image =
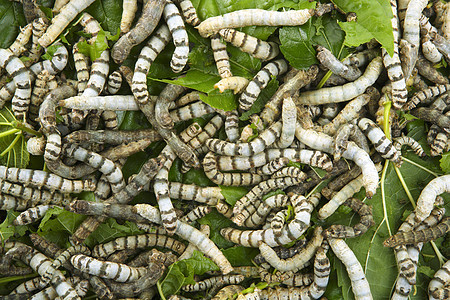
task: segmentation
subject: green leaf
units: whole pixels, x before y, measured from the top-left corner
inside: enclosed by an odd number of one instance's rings
[[[92,45],[85,41],[78,43],[78,46],[79,52],[85,55],[90,57],[91,61],[93,61],[100,57],[103,51],[109,48],[106,37],[106,34],[104,30],[100,30],[97,35],[97,37]]]
[[[50,60],[52,59],[54,54],[57,50],[59,48],[63,46],[60,44],[54,44],[46,48],[46,53],[41,56],[42,58],[46,60]]]
[[[97,0],[85,10],[94,17],[101,25],[104,30],[111,32],[117,32],[120,28],[120,24],[122,12],[122,1],[112,0]]]
[[[0,164],[10,167],[14,167],[23,168],[27,166],[30,159],[30,156],[26,148],[26,143],[24,135],[20,130],[16,130],[11,126],[4,125],[0,125],[0,135],[5,134],[6,136],[0,137],[0,153],[4,155],[0,157]],[[0,110],[0,123],[10,123],[16,120],[14,115],[9,108],[5,106],[4,108]]]
[[[345,45],[350,46],[358,46],[363,43],[368,42],[374,37],[390,55],[393,55],[394,47],[393,34],[391,22],[392,13],[389,1],[385,1],[357,0],[353,1],[343,0],[331,0],[340,9],[346,13],[353,12],[358,16],[356,22],[349,22],[339,23],[342,29],[346,32]]]
[[[85,242],[87,246],[92,246],[100,243],[104,243],[112,240],[116,238],[129,235],[133,235],[142,234],[143,232],[137,228],[136,224],[131,222],[127,221],[122,225],[118,224],[116,220],[112,218],[108,218],[104,223],[100,224],[98,228],[91,234]]]
[[[450,172],[450,152],[446,152],[448,153],[443,154],[441,159],[440,160],[440,166],[442,170],[445,174],[449,174]]]
[[[248,189],[244,187],[224,186],[220,186],[222,195],[225,197],[225,200],[228,204],[233,205],[248,192]]]
[[[2,28],[2,33],[0,36],[0,48],[8,48],[12,44],[19,32],[19,26],[25,26],[26,24],[25,18],[23,12],[22,4],[6,0],[0,0],[0,28]]]
[[[313,17],[305,24],[301,26],[289,27],[282,27],[279,32],[280,43],[281,41],[280,50],[293,67],[300,69],[304,69],[308,68],[313,64],[317,64],[316,53],[314,46],[320,45],[328,49],[339,59],[345,57],[346,53],[342,51],[343,44],[345,35],[338,25],[335,19],[327,15],[320,18]]]
[[[210,239],[220,248],[226,248],[230,247],[234,245],[233,243],[225,239],[220,233],[220,229],[225,227],[229,227],[233,224],[231,220],[228,219],[219,213],[215,209],[204,217],[198,220],[199,223],[209,225],[210,229]]]
[[[256,255],[260,254],[259,253],[258,249],[254,248],[250,248],[241,246],[235,246],[229,248],[222,251],[225,256],[230,262],[233,266],[251,266],[253,265],[252,261]]]
[[[421,273],[425,275],[430,278],[434,278],[433,277],[435,273],[435,271],[428,266],[419,266],[417,270],[417,272]]]

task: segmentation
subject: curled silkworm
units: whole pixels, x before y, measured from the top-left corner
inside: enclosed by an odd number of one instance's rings
[[[239,106],[240,110],[244,111],[248,111],[252,106],[261,92],[261,90],[265,88],[271,79],[271,76],[277,76],[282,74],[286,72],[288,68],[286,61],[284,59],[280,59],[269,63],[260,70],[250,82],[245,89],[241,95],[239,102]]]
[[[41,46],[46,48],[54,41],[69,23],[81,12],[89,6],[95,1],[93,0],[72,0],[66,5],[62,8],[59,14],[55,16],[52,20],[52,24],[49,26],[44,34],[38,41]]]
[[[359,262],[353,252],[348,246],[343,239],[337,239],[329,238],[328,241],[334,253],[338,258],[345,266],[347,270],[351,283],[353,292],[356,299],[372,299],[372,297],[369,284],[366,278],[363,270]]]
[[[417,141],[412,138],[408,136],[403,136],[396,139],[395,138],[394,147],[400,152],[403,145],[408,145],[417,155],[422,157],[426,155],[422,147]]]
[[[227,77],[223,78],[218,82],[213,87],[219,89],[220,93],[222,93],[226,90],[230,89],[233,90],[234,94],[237,94],[244,90],[247,86],[249,82],[249,80],[243,77],[235,76],[230,76],[232,77]]]
[[[194,284],[189,284],[182,287],[183,290],[187,292],[201,291],[206,290],[210,288],[215,285],[221,285],[238,284],[242,282],[245,278],[243,275],[225,275],[221,276],[218,276],[209,278],[198,282]]]
[[[203,37],[207,37],[225,28],[233,28],[257,25],[262,26],[294,26],[301,25],[307,22],[313,14],[313,10],[306,9],[300,10],[293,10],[281,12],[273,11],[268,11],[260,9],[246,9],[244,10],[236,11],[219,16],[209,18],[201,23],[196,28]]]
[[[323,232],[324,237],[329,238],[343,238],[356,237],[361,235],[365,233],[369,228],[375,224],[372,213],[372,207],[365,204],[360,200],[356,198],[350,198],[344,202],[344,205],[349,206],[353,210],[360,215],[360,222],[352,227],[341,225],[332,225]]]
[[[285,157],[280,157],[272,160],[268,163],[262,166],[255,169],[256,174],[271,175],[277,171],[284,167],[289,163],[289,159]],[[278,177],[283,177],[281,176],[275,176]]]
[[[101,53],[100,57],[93,62],[91,68],[90,76],[85,89],[82,94],[82,96],[87,97],[98,96],[103,89],[106,82],[108,72],[109,72],[109,50],[105,50]]]
[[[225,41],[230,42],[234,46],[239,48],[243,52],[251,54],[254,57],[266,61],[270,60],[274,58],[278,55],[279,51],[278,44],[271,42],[266,42],[234,29],[227,28],[219,30],[219,33]]]
[[[120,32],[124,34],[128,33],[130,31],[133,20],[135,16],[135,14],[137,10],[137,0],[127,0],[123,1],[123,9],[121,21],[120,26]]]
[[[427,89],[422,90],[418,92],[406,103],[405,108],[407,110],[415,108],[419,103],[427,104],[428,103],[435,97],[440,95],[450,90],[450,84],[446,84],[444,85],[438,85],[430,87]]]
[[[232,77],[231,68],[228,54],[226,48],[226,44],[222,43],[218,34],[216,34],[211,37],[211,46],[213,53],[214,59],[216,63],[217,69],[219,74],[222,79]],[[218,88],[221,93],[226,89],[215,85],[214,88]],[[244,78],[242,77],[236,77],[239,78]],[[238,92],[240,92],[241,88]],[[235,90],[235,94],[237,93]]]
[[[172,69],[175,73],[182,71],[185,66],[187,62],[189,51],[189,45],[188,36],[184,24],[177,7],[171,1],[167,1],[164,8],[163,13],[164,18],[171,33],[175,48],[170,65]]]
[[[437,156],[443,154],[443,153],[448,147],[448,133],[443,132],[439,132],[432,141],[430,145],[430,155],[433,156]]]
[[[134,28],[120,38],[114,45],[112,49],[111,55],[116,63],[121,64],[128,56],[131,50],[131,48],[145,40],[154,30],[157,25],[162,14],[165,6],[166,2],[162,0],[152,0],[146,2],[143,8],[143,12],[141,16],[138,20]]]
[[[422,38],[422,46],[421,44],[422,49],[422,53],[427,60],[433,63],[439,63],[442,59],[442,55],[433,43],[429,38]]]
[[[317,52],[317,57],[321,64],[323,65],[335,74],[344,78],[350,81],[354,81],[361,76],[361,71],[356,67],[350,65],[346,65],[341,62],[335,57],[331,51],[324,47],[318,45],[317,49],[318,53]]]
[[[119,90],[122,84],[122,76],[120,72],[116,70],[109,75],[107,85],[107,90],[109,94],[116,94]]]
[[[341,102],[350,100],[364,93],[366,88],[374,84],[381,72],[383,68],[381,57],[378,57],[373,59],[367,67],[365,72],[363,75],[353,82],[348,83],[344,85],[328,88],[324,88],[313,91],[303,92],[297,100],[297,104],[301,104],[316,105],[320,104]]]

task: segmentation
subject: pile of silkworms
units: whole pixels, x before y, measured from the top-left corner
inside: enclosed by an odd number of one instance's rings
[[[5,299],[81,299],[89,290],[101,299],[133,298],[150,299],[157,294],[155,285],[172,263],[190,258],[197,249],[215,263],[221,271],[209,272],[195,283],[182,286],[181,295],[202,291],[203,299],[226,299],[235,295],[239,299],[321,299],[327,288],[330,273],[329,248],[346,267],[355,299],[372,299],[370,287],[360,263],[344,239],[359,237],[375,224],[371,207],[353,196],[363,188],[368,199],[377,192],[383,159],[402,165],[402,145],[408,145],[419,156],[426,156],[422,146],[412,138],[402,134],[407,122],[399,122],[398,112],[406,111],[429,124],[428,139],[433,157],[449,150],[450,116],[449,112],[450,86],[447,78],[432,66],[443,59],[450,63],[450,6],[438,1],[427,7],[428,0],[390,1],[393,15],[394,51],[393,57],[376,43],[363,44],[341,62],[325,47],[317,46],[317,58],[321,63],[304,70],[295,70],[283,57],[276,42],[261,40],[234,29],[247,26],[300,26],[312,17],[330,13],[335,7],[329,4],[317,4],[316,9],[277,11],[250,9],[232,12],[200,21],[190,0],[144,0],[140,16],[134,20],[138,5],[136,0],[124,0],[120,39],[92,62],[78,48],[85,36],[73,45],[71,58],[69,46],[57,41],[58,37],[76,16],[91,45],[100,37],[101,24],[85,11],[95,0],[55,0],[53,19],[49,22],[31,0],[22,0],[28,22],[9,49],[0,49],[0,67],[5,70],[0,91],[0,106],[10,101],[14,117],[43,135],[28,137],[27,148],[32,155],[43,155],[46,171],[0,166],[0,210],[24,211],[13,221],[14,226],[38,222],[51,208],[60,207],[71,212],[88,216],[70,237],[71,246],[64,249],[34,232],[25,240],[1,240],[0,276],[16,276],[35,272],[39,275],[18,285]],[[450,227],[440,194],[450,191],[450,174],[433,179],[422,191],[416,207],[394,235],[385,241],[385,246],[394,247],[399,273],[392,299],[407,299],[415,280],[419,253],[424,243],[444,235]],[[154,60],[172,40],[175,47],[169,67],[176,73],[188,69],[189,42],[184,23],[195,27],[203,38],[209,38],[220,79],[214,86],[222,92],[231,88],[239,98],[238,109],[228,111],[217,109],[201,101],[201,92],[168,83],[159,95],[149,95],[146,78]],[[209,236],[210,228],[195,222],[215,209],[235,224],[231,227],[221,228],[220,233],[227,241],[260,250],[251,267],[233,266]],[[89,249],[83,242],[109,217],[134,222],[143,234],[117,238]],[[265,63],[251,80],[233,75],[225,41]],[[191,168],[202,169],[214,186],[203,186],[169,181],[169,171],[177,158],[182,161],[181,172],[188,172]],[[125,179],[121,169],[129,155],[144,151],[155,141],[165,141],[164,148],[146,161],[137,173]],[[450,290],[448,261],[429,283],[429,299],[448,299]],[[151,129],[119,130],[117,111],[141,111],[151,125]],[[336,224],[324,229],[318,224],[333,214],[342,205],[347,206],[360,216],[360,221],[352,227]],[[261,111],[244,123],[239,117],[252,108],[264,88],[276,77],[281,85]],[[247,186],[250,190],[232,206],[226,200],[219,186]],[[129,56],[132,47],[145,42],[133,70],[123,65],[111,71],[110,57],[119,66]],[[141,191],[154,191],[157,207],[147,203],[129,204]],[[72,57],[77,77],[69,80],[63,72]],[[250,282],[279,283],[267,288],[244,290]],[[41,53],[51,45],[57,45],[51,60],[41,60]],[[95,201],[78,200],[75,194],[88,191],[94,193]],[[123,77],[129,86],[130,95],[114,95],[121,89]],[[315,88],[328,70],[333,73],[323,88]],[[199,204],[188,211],[179,208],[184,200]],[[199,117],[207,119],[206,125],[188,121]],[[390,100],[394,109],[387,115],[384,110]],[[318,192],[317,186],[328,178],[328,184]],[[190,124],[181,131],[176,124]],[[381,125],[392,130],[387,136]],[[174,294],[170,299],[187,299]],[[317,168],[326,170],[320,178]],[[312,213],[317,215],[318,221],[312,222]]]

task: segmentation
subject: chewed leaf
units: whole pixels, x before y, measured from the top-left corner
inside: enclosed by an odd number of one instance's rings
[[[91,61],[93,61],[100,57],[103,51],[109,48],[106,37],[106,35],[105,31],[101,30],[100,30],[97,35],[96,39],[92,45],[85,41],[78,43],[78,46],[79,52],[85,55],[90,57]]]

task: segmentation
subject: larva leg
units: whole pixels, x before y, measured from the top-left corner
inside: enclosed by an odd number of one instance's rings
[[[145,40],[153,32],[159,21],[163,12],[166,2],[162,0],[151,0],[146,2],[143,8],[143,12],[141,16],[138,20],[134,28],[120,38],[114,45],[112,49],[111,55],[114,60],[117,64],[121,64],[128,56],[131,50],[131,48]]]
[[[173,39],[174,44],[175,48],[170,65],[173,71],[177,73],[182,71],[185,66],[187,62],[189,51],[189,42],[187,33],[185,29],[184,23],[181,17],[177,7],[171,1],[167,1],[167,2],[164,8],[163,15]]]

